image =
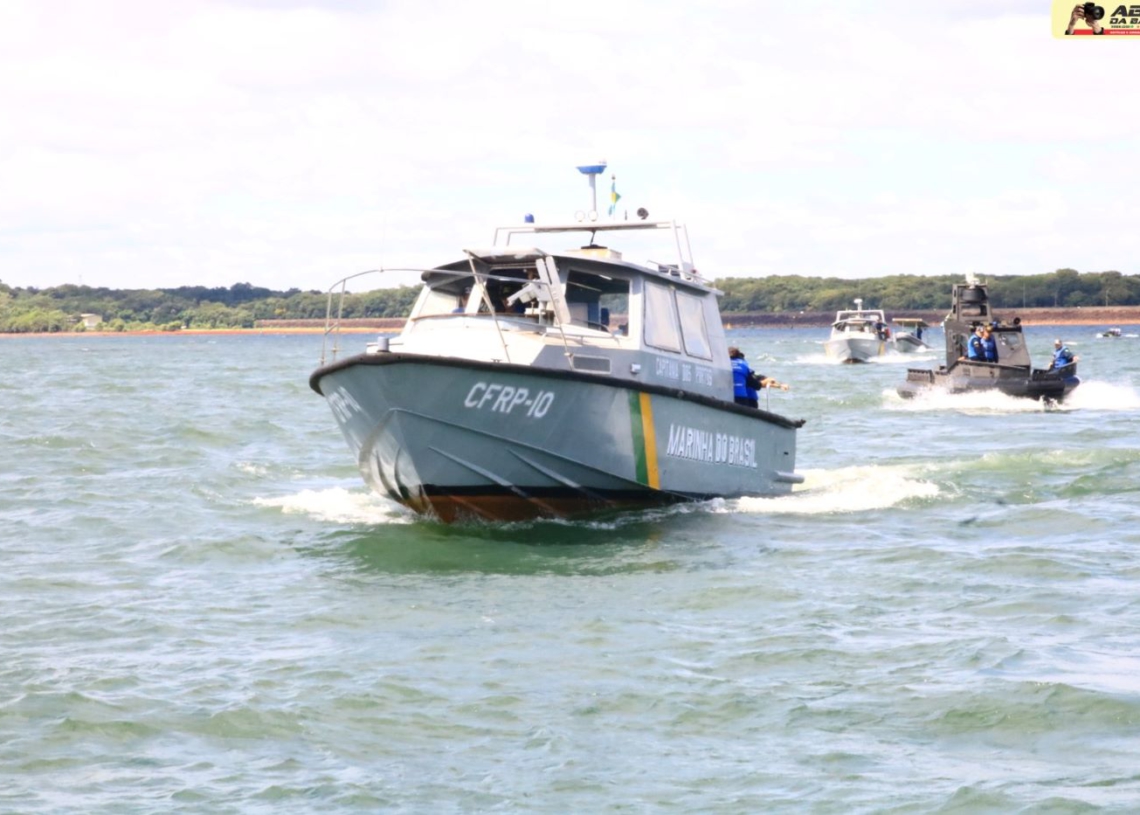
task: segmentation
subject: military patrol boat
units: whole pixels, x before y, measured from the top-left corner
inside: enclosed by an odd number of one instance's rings
[[[922,369],[908,369],[906,381],[896,389],[901,397],[910,398],[937,388],[953,393],[994,390],[1013,396],[1059,402],[1081,382],[1076,373],[1076,361],[1058,369],[1036,369],[1032,367],[1019,319],[1008,325],[998,320],[990,309],[987,286],[969,274],[966,282],[953,284],[951,310],[944,320],[946,362],[936,370]],[[997,363],[967,359],[969,339],[978,326],[988,326],[997,345]]]
[[[715,289],[693,266],[686,229],[674,221],[650,221],[641,209],[642,220],[618,222],[579,221],[565,225],[525,225],[497,228],[492,248],[465,250],[461,259],[422,272],[423,287],[399,336],[370,344],[363,353],[338,360],[334,318],[320,366],[310,377],[310,386],[326,398],[367,483],[378,493],[447,522],[465,519],[516,520],[544,516],[560,517],[710,498],[785,495],[803,478],[795,473],[796,431],[804,422],[734,403],[732,374]],[[667,238],[677,262],[637,264],[624,260],[618,250],[595,242],[637,231],[655,231]],[[571,233],[588,234],[585,246],[551,251],[516,244],[512,239],[560,239]],[[349,277],[330,288],[330,316],[333,292],[344,293]],[[626,315],[621,326],[610,325],[618,313]]]

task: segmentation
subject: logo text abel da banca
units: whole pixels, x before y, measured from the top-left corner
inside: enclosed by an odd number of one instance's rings
[[[1140,25],[1140,5],[1135,5],[1129,6],[1119,5],[1111,14],[1110,24],[1125,24]]]

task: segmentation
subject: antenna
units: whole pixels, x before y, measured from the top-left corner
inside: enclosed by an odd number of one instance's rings
[[[590,212],[592,219],[596,217],[597,210],[596,199],[596,177],[605,171],[608,163],[603,159],[595,163],[591,164],[581,165],[577,167],[579,172],[589,177],[589,182],[592,202]]]

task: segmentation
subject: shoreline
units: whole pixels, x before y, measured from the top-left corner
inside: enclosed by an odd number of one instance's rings
[[[0,332],[0,338],[42,337],[97,338],[122,336],[203,336],[284,335],[322,335],[326,333],[323,319],[319,325],[298,325],[299,320],[284,320],[281,325],[260,325],[252,328],[182,329],[175,331],[158,330],[114,331]],[[1019,309],[1001,313],[1002,321],[1010,321],[1019,316],[1024,327],[1064,326],[1115,327],[1140,326],[1140,306],[1134,307],[1089,307],[1076,309]],[[722,322],[726,330],[749,328],[825,328],[831,325],[833,314],[820,312],[784,313],[751,312],[722,314]],[[339,334],[398,334],[402,328],[402,320],[383,319],[371,324],[341,325]],[[901,311],[891,314],[892,318],[923,318],[933,327],[940,327],[943,312]]]

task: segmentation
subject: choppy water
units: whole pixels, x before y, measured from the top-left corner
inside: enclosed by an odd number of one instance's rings
[[[991,395],[904,404],[891,390],[905,375],[905,360],[844,367],[822,360],[823,330],[733,332],[756,368],[794,384],[770,406],[809,421],[799,436],[799,467],[808,483],[790,498],[717,502],[596,522],[453,528],[419,520],[365,491],[326,405],[306,387],[320,344],[311,337],[9,338],[0,348],[0,811],[25,813],[226,812],[1140,812],[1140,438],[1140,339],[1105,340],[1083,327],[1066,329],[1086,383],[1062,411]],[[1030,349],[1043,362],[1055,329],[1030,329]]]

